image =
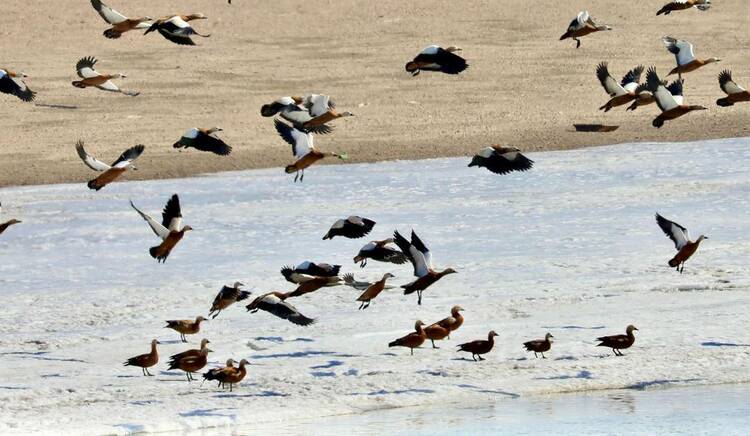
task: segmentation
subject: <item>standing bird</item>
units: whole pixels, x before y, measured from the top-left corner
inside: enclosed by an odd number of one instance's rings
[[[191,38],[192,34],[206,38],[211,34],[201,34],[195,31],[188,22],[201,19],[208,19],[205,15],[198,13],[197,14],[181,15],[176,15],[163,17],[153,22],[149,28],[143,33],[145,35],[156,30],[166,39],[179,45],[197,45]]]
[[[666,75],[678,74],[681,79],[681,75],[695,70],[705,65],[720,61],[721,59],[713,57],[704,60],[698,59],[694,56],[693,44],[685,40],[678,39],[664,35],[662,39],[669,52],[675,55],[677,66]]]
[[[16,219],[10,219],[10,220],[3,223],[0,223],[0,235],[3,234],[5,230],[9,227],[13,225],[23,222]],[[2,211],[2,207],[0,203],[0,214]]]
[[[115,39],[120,38],[123,33],[137,29],[145,29],[151,26],[153,19],[147,16],[145,17],[130,19],[110,7],[99,0],[91,0],[92,6],[106,22],[113,26],[103,32],[104,36],[110,39]]]
[[[197,334],[200,330],[200,323],[206,320],[203,316],[197,316],[195,321],[189,320],[167,320],[165,328],[169,328],[174,330],[180,334],[180,338],[184,343],[188,342],[185,335],[192,334]]]
[[[746,102],[750,101],[750,92],[739,86],[732,79],[731,71],[725,70],[719,74],[719,83],[722,91],[726,93],[728,97],[721,98],[716,101],[718,106],[727,107],[739,102]]]
[[[154,339],[151,342],[151,350],[149,353],[143,354],[127,359],[123,366],[136,366],[142,368],[142,372],[144,376],[154,376],[147,369],[157,364],[158,362],[157,344],[160,344],[158,340]]]
[[[579,48],[581,44],[580,38],[594,32],[613,30],[609,25],[598,25],[589,14],[589,12],[584,10],[579,13],[576,18],[572,20],[567,30],[560,38],[560,40],[564,40],[568,38],[573,38],[576,42],[576,48]]]
[[[637,90],[639,86],[640,79],[645,67],[641,65],[635,67],[626,74],[619,83],[612,77],[608,70],[608,66],[607,62],[602,62],[597,66],[596,73],[599,80],[602,86],[611,98],[607,103],[598,109],[608,112],[614,107],[620,106],[629,103],[637,98]]]
[[[707,110],[706,107],[698,105],[685,105],[681,95],[679,99],[670,92],[658,76],[653,67],[648,70],[647,77],[647,88],[652,94],[662,113],[651,122],[654,127],[661,128],[666,121],[675,119],[695,110]]]
[[[547,333],[544,339],[540,340],[534,340],[526,342],[523,344],[526,350],[529,351],[534,352],[536,359],[537,353],[541,353],[543,359],[547,359],[543,354],[551,349],[552,340],[550,340],[554,338],[550,333]]]
[[[596,339],[601,342],[596,346],[611,348],[613,352],[616,356],[624,356],[619,350],[626,349],[634,344],[635,338],[633,331],[638,329],[632,325],[628,325],[626,329],[626,335],[619,334],[621,335],[603,336]]]
[[[518,148],[514,147],[503,147],[499,145],[493,145],[483,149],[476,155],[472,159],[467,167],[483,167],[497,174],[506,174],[515,171],[523,172],[532,168],[534,162],[522,154]]]
[[[362,247],[358,253],[354,258],[354,263],[360,263],[361,268],[365,267],[369,258],[376,261],[397,264],[404,264],[408,259],[402,252],[386,246],[394,241],[393,237],[388,239],[377,241],[372,241]]]
[[[309,109],[302,104],[305,102],[305,97],[287,96],[278,99],[269,104],[264,104],[261,108],[261,115],[265,117],[272,117],[277,114],[290,123],[298,130],[308,133],[323,134],[327,134],[333,131],[333,127],[323,124],[319,122],[311,123],[314,118]],[[329,110],[333,110],[333,103],[329,98],[328,103]]]
[[[657,11],[656,15],[668,15],[672,12],[694,8],[698,9],[702,11],[706,11],[710,8],[711,4],[711,0],[675,0],[666,4],[658,11]]]
[[[224,286],[223,287],[216,296],[213,302],[208,316],[213,314],[212,319],[214,319],[218,316],[220,312],[235,303],[247,299],[251,294],[251,292],[240,290],[240,286],[245,286],[240,282],[235,282],[232,287]]]
[[[76,144],[76,150],[78,155],[85,164],[85,165],[95,171],[103,172],[96,178],[91,180],[86,184],[89,188],[97,191],[116,180],[129,169],[137,169],[132,163],[144,152],[145,146],[140,144],[130,148],[125,151],[110,165],[98,160],[87,153],[84,148],[84,142],[80,139]]]
[[[449,330],[447,336],[450,339],[450,332],[454,331],[461,327],[464,321],[464,317],[459,313],[464,310],[461,306],[456,305],[452,307],[450,316],[443,319],[433,324]]]
[[[165,262],[171,252],[184,236],[187,231],[193,231],[192,227],[188,225],[182,226],[182,220],[181,209],[178,195],[174,194],[167,203],[162,214],[162,224],[157,221],[137,208],[131,200],[130,203],[133,208],[149,225],[155,234],[164,241],[160,245],[150,248],[149,252],[151,256],[161,263]]]
[[[249,362],[245,359],[242,359],[239,363],[238,367],[233,369],[219,372],[216,376],[218,380],[222,386],[229,384],[229,388],[231,393],[233,390],[233,385],[239,383],[243,380],[247,373],[246,366]]]
[[[448,74],[459,74],[469,67],[465,59],[454,53],[463,49],[455,46],[450,46],[445,49],[437,45],[430,45],[422,50],[414,59],[405,65],[405,70],[414,76],[418,75],[421,71],[436,71]]]
[[[24,73],[16,73],[10,70],[4,68],[0,68],[0,92],[13,95],[25,102],[30,102],[34,100],[37,92],[30,90],[22,79],[29,76]]]
[[[625,111],[635,111],[638,107],[651,104],[655,102],[655,99],[652,93],[648,91],[647,83],[640,84],[635,92],[637,96],[633,103]],[[667,86],[666,88],[678,104],[682,104],[683,100],[683,89],[684,79],[677,79]]]
[[[245,307],[252,313],[262,310],[267,312],[282,319],[288,320],[294,324],[302,326],[307,326],[315,323],[315,319],[309,318],[303,315],[292,305],[284,301],[288,295],[278,292],[269,292],[258,297]]]
[[[301,131],[276,119],[274,121],[276,129],[282,139],[292,146],[292,150],[296,160],[293,164],[287,166],[284,171],[288,174],[295,173],[294,183],[299,179],[301,183],[304,178],[304,170],[325,157],[336,157],[342,160],[348,159],[347,154],[340,154],[332,152],[323,152],[316,150],[313,144],[313,137],[312,133]]]
[[[435,340],[442,340],[450,336],[451,329],[449,325],[456,321],[452,318],[448,318],[435,323],[430,325],[423,330],[425,330],[426,338],[430,340],[434,349],[440,348],[435,345]]]
[[[486,354],[490,352],[494,346],[494,337],[499,335],[493,331],[488,332],[488,340],[477,340],[462,344],[458,345],[459,352],[468,352],[472,354],[472,358],[477,362],[477,356],[479,360],[486,360],[480,356],[483,354]]]
[[[390,273],[385,273],[382,279],[372,284],[366,288],[362,294],[358,297],[356,301],[361,301],[360,310],[368,308],[372,299],[376,298],[386,287],[386,281],[390,278],[396,277]]]
[[[210,342],[208,339],[205,338],[201,340],[199,349],[190,349],[183,352],[177,353],[171,356],[169,360],[172,361],[180,360],[180,359],[191,356],[196,356],[200,355],[203,350],[207,350],[207,347]]]
[[[348,218],[337,220],[331,227],[327,233],[323,236],[322,240],[332,239],[336,236],[342,236],[351,239],[355,239],[363,237],[370,233],[376,222],[369,219],[358,216],[349,216]]]
[[[172,358],[169,363],[168,369],[179,369],[185,372],[188,381],[194,381],[192,374],[198,372],[207,365],[207,354],[213,351],[207,348],[202,348],[197,355],[189,355],[176,359]]]
[[[400,338],[393,341],[388,344],[389,347],[393,347],[398,346],[410,348],[411,354],[412,356],[414,348],[418,348],[423,344],[426,339],[426,335],[423,326],[425,325],[422,321],[418,320],[415,324],[415,332],[410,333]]]
[[[218,387],[224,387],[224,384],[222,380],[223,376],[222,373],[234,371],[236,368],[234,367],[235,361],[231,358],[226,361],[226,366],[211,369],[203,374],[204,383],[206,381],[218,381]],[[203,383],[202,381],[201,387]]]
[[[204,128],[191,128],[172,146],[175,148],[194,148],[201,151],[211,152],[215,154],[224,156],[231,154],[232,147],[228,145],[215,134],[224,130],[216,126],[208,129]]]
[[[308,261],[304,261],[294,268],[287,266],[282,267],[280,271],[281,273],[288,282],[296,284],[301,284],[314,279],[317,277],[325,277],[332,278],[337,277],[340,271],[341,265],[333,265],[325,263],[316,263]]]
[[[709,237],[701,234],[696,241],[692,241],[687,229],[672,221],[666,219],[657,213],[656,218],[657,223],[664,233],[673,241],[678,252],[668,263],[669,266],[676,268],[681,274],[684,270],[684,264],[697,250],[701,242]]]
[[[405,296],[417,292],[418,298],[418,304],[421,305],[422,295],[423,291],[446,275],[456,273],[455,269],[449,268],[439,272],[433,269],[431,253],[413,230],[411,234],[411,242],[407,241],[398,231],[394,231],[394,239],[396,244],[409,259],[413,265],[414,269],[414,274],[418,279],[403,286]]]
[[[88,87],[94,87],[106,91],[120,93],[130,96],[139,96],[139,92],[121,90],[118,86],[113,83],[110,79],[126,78],[127,76],[121,73],[109,74],[105,75],[99,73],[93,68],[98,61],[93,57],[86,57],[79,60],[76,65],[77,74],[84,80],[71,82],[73,86],[84,89]]]

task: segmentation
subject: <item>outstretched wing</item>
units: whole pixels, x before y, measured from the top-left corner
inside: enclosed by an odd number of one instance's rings
[[[127,20],[125,16],[113,9],[99,0],[91,0],[91,3],[94,8],[104,20],[110,24],[118,24],[123,22]]]
[[[624,75],[620,84],[626,91],[630,92],[634,92],[638,86],[644,69],[644,65],[640,65],[627,72],[625,76]]]
[[[85,79],[92,78],[100,76],[100,74],[96,71],[94,67],[97,61],[94,57],[88,56],[90,57],[85,57],[79,60],[76,65],[76,68],[78,76]]]
[[[293,306],[287,302],[281,301],[275,303],[268,302],[264,299],[258,302],[257,307],[258,308],[274,315],[278,317],[289,321],[297,325],[306,326],[314,323],[315,320],[304,316]]]
[[[693,45],[689,41],[682,40],[667,36],[662,38],[662,39],[668,50],[670,52],[674,54],[678,65],[685,65],[695,60],[693,49]]]
[[[687,229],[672,221],[666,219],[657,213],[656,218],[657,223],[662,230],[674,243],[677,250],[682,249],[689,241],[689,234]]]
[[[145,146],[139,144],[124,151],[112,165],[112,167],[119,168],[123,168],[129,165],[141,155],[145,148]]]
[[[22,80],[12,77],[6,74],[0,76],[0,92],[1,92],[17,96],[20,100],[27,102],[34,101],[36,94],[36,92],[30,90]]]
[[[181,228],[182,216],[178,194],[174,194],[168,201],[162,213],[162,226],[171,231],[179,231]]]
[[[739,86],[734,82],[732,78],[731,71],[727,70],[723,70],[719,75],[719,83],[721,88],[725,93],[729,95],[741,93],[745,91],[745,89]]]
[[[167,228],[147,214],[138,209],[131,200],[130,203],[133,209],[146,221],[157,236],[163,240],[167,238],[170,232]]]
[[[615,80],[611,75],[608,70],[608,62],[601,62],[597,67],[596,71],[597,77],[605,90],[609,95],[611,97],[619,96],[627,94],[627,92],[622,85]]]
[[[96,171],[106,171],[112,167],[103,162],[98,160],[87,153],[84,148],[84,142],[80,139],[76,144],[76,150],[79,156],[88,167]]]
[[[198,135],[198,138],[194,142],[193,147],[199,150],[204,151],[211,152],[221,156],[229,155],[232,150],[231,146],[227,145],[224,141],[217,137],[201,131]]]
[[[305,96],[303,104],[307,109],[312,117],[317,117],[324,114],[329,110],[330,106],[330,101],[329,96],[320,94],[312,94]]]
[[[414,275],[417,277],[422,277],[428,273],[427,264],[423,253],[415,247],[408,241],[396,230],[394,233],[394,241],[396,244],[411,262],[414,268]]]
[[[647,84],[648,90],[652,93],[659,108],[664,112],[678,107],[679,105],[672,93],[665,87],[663,82],[659,78],[654,68],[652,66],[647,73]]]
[[[313,142],[312,135],[301,131],[282,122],[277,119],[274,119],[275,128],[283,140],[292,145],[293,154],[297,158],[301,158],[310,152],[313,148]]]

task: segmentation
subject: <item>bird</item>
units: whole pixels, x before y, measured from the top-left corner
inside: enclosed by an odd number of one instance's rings
[[[200,341],[200,348],[196,349],[190,349],[183,352],[178,353],[171,355],[169,360],[170,362],[178,360],[186,357],[193,356],[197,356],[201,354],[202,350],[206,350],[208,345],[211,342],[205,338]]]
[[[314,148],[313,141],[313,134],[308,132],[301,131],[275,118],[274,122],[276,129],[282,139],[292,146],[293,154],[297,160],[290,165],[286,166],[285,171],[287,174],[296,173],[294,181],[296,183],[298,179],[303,182],[305,169],[309,167],[318,161],[326,157],[336,157],[342,160],[348,159],[347,154],[340,154],[332,152],[321,152]]]
[[[721,89],[727,94],[727,97],[721,98],[716,101],[718,106],[727,107],[739,102],[746,102],[750,101],[750,92],[739,86],[733,81],[731,71],[725,70],[720,73],[718,78]]]
[[[661,128],[666,121],[675,119],[695,110],[707,110],[706,107],[698,105],[685,105],[681,95],[679,99],[668,90],[658,76],[653,67],[648,70],[646,83],[648,89],[653,95],[656,103],[661,110],[661,114],[652,121],[652,125],[657,128]]]
[[[464,317],[460,312],[464,310],[461,306],[456,305],[451,308],[451,315],[433,324],[432,326],[437,325],[443,328],[448,329],[447,337],[450,338],[450,332],[454,331],[461,327],[464,321]]]
[[[449,325],[456,321],[451,318],[448,318],[432,324],[424,328],[426,338],[430,340],[433,348],[435,349],[440,348],[435,345],[435,340],[442,340],[450,336],[451,329]]]
[[[637,97],[625,111],[635,111],[638,107],[651,104],[655,102],[655,99],[652,93],[648,91],[647,82],[639,85],[635,92]],[[683,89],[684,79],[677,79],[665,87],[675,99],[675,101],[680,105],[683,101]]]
[[[301,125],[304,131],[310,131],[316,127],[326,125],[327,123],[339,118],[348,117],[353,117],[354,113],[347,111],[341,112],[337,112],[335,103],[331,100],[329,96],[324,94],[308,94],[302,98],[301,106],[306,109],[312,118]]]
[[[306,133],[327,134],[333,132],[333,127],[326,124],[315,123],[311,126],[310,122],[314,118],[307,107],[303,106],[305,98],[297,96],[285,96],[276,100],[271,103],[262,105],[261,110],[261,115],[265,117],[272,117],[278,114],[282,118],[290,123],[296,129]],[[329,98],[328,103],[329,108],[333,110],[333,103]]]
[[[363,237],[370,233],[376,223],[375,221],[358,216],[350,216],[345,219],[340,219],[336,221],[322,239],[325,240],[332,239],[336,236],[342,236],[351,239],[355,239]]]
[[[411,355],[415,354],[413,352],[414,348],[418,348],[423,344],[426,339],[426,335],[423,326],[425,325],[422,321],[418,320],[415,324],[415,331],[393,341],[388,344],[389,347],[394,347],[398,346],[410,348]]]
[[[179,140],[173,144],[173,148],[194,148],[201,151],[211,152],[218,155],[225,156],[231,154],[232,147],[228,145],[215,134],[223,129],[216,127],[211,128],[192,128],[185,132]]]
[[[333,265],[326,263],[316,263],[309,261],[304,261],[295,267],[285,266],[281,268],[280,272],[289,283],[300,284],[314,279],[317,277],[327,277],[332,278],[337,277],[340,271],[341,265]]]
[[[552,334],[547,333],[544,339],[528,341],[523,344],[526,350],[529,351],[534,352],[535,358],[538,357],[536,353],[541,353],[543,359],[547,359],[543,354],[551,349],[552,339],[554,338]]]
[[[26,78],[29,76],[23,72],[17,73],[5,68],[0,68],[0,92],[16,96],[21,100],[25,102],[30,102],[34,100],[36,96],[36,92],[30,90],[26,84],[22,79]]]
[[[182,320],[167,320],[165,328],[169,328],[174,330],[179,333],[181,338],[182,342],[188,342],[185,335],[190,334],[197,334],[200,330],[200,326],[201,322],[206,321],[206,318],[199,316],[193,321],[184,319]]]
[[[249,362],[245,359],[242,359],[239,363],[239,367],[229,367],[229,360],[226,368],[219,368],[218,371],[212,370],[205,374],[204,375],[204,379],[210,379],[219,380],[220,386],[224,387],[227,383],[231,393],[233,390],[233,385],[242,381],[246,375],[246,366]],[[216,371],[209,377],[207,377],[211,371]]]
[[[15,219],[11,219],[3,223],[0,223],[0,235],[4,233],[7,229],[8,228],[13,225],[22,223],[22,221]],[[2,206],[0,203],[0,214],[2,211]]]
[[[299,284],[295,290],[287,295],[290,297],[295,297],[316,291],[324,287],[335,286],[340,284],[341,278],[337,276],[331,277],[314,277]]]
[[[488,340],[477,340],[462,344],[458,344],[459,352],[466,352],[471,353],[474,361],[477,361],[477,356],[480,361],[485,359],[481,357],[482,354],[486,354],[490,352],[494,345],[494,337],[499,335],[493,331],[488,332]]]
[[[714,57],[702,60],[695,58],[693,44],[685,40],[678,39],[668,36],[664,36],[662,40],[669,52],[675,55],[677,66],[666,75],[678,74],[679,78],[683,74],[694,71],[702,66],[721,61],[721,59]]]
[[[99,176],[89,181],[87,185],[90,189],[98,191],[116,180],[129,169],[136,169],[133,162],[143,153],[145,146],[141,144],[131,147],[125,151],[110,165],[98,160],[87,153],[84,148],[84,142],[80,139],[76,144],[76,150],[78,155],[84,163],[87,166],[93,170],[101,172]]]
[[[443,48],[437,45],[430,45],[422,50],[412,61],[406,63],[405,70],[414,76],[418,75],[421,71],[435,71],[453,75],[458,74],[466,70],[469,66],[464,58],[455,53],[462,50],[461,48],[454,46]]]
[[[245,285],[240,282],[235,282],[233,286],[223,286],[222,288],[216,296],[209,311],[208,316],[213,314],[212,319],[214,319],[218,316],[220,312],[235,303],[247,299],[251,294],[251,292],[240,290],[240,287]]]
[[[165,262],[171,252],[184,236],[186,232],[194,230],[190,225],[182,226],[182,217],[180,204],[178,195],[174,194],[168,201],[162,213],[162,224],[157,221],[137,208],[131,200],[130,202],[131,206],[149,225],[155,234],[164,241],[160,245],[150,248],[149,252],[151,256],[161,263]]]
[[[613,30],[609,25],[598,25],[590,15],[588,11],[584,10],[579,13],[576,18],[571,21],[566,32],[560,37],[560,40],[564,40],[568,38],[571,38],[576,41],[576,48],[579,48],[581,44],[580,38],[594,32]]]
[[[360,310],[368,308],[372,299],[376,298],[385,288],[386,282],[389,278],[394,278],[395,276],[390,273],[385,273],[380,281],[375,282],[366,288],[362,294],[358,297],[356,301],[362,302],[359,307]]]
[[[640,65],[628,71],[619,84],[608,71],[608,62],[602,62],[597,66],[596,73],[598,78],[602,86],[611,98],[607,103],[598,109],[608,112],[614,107],[620,106],[628,103],[637,98],[637,91],[644,66]]]
[[[144,33],[144,35],[157,30],[163,37],[172,42],[179,45],[196,45],[190,36],[195,35],[206,38],[210,37],[210,34],[202,34],[195,31],[189,23],[194,20],[207,19],[205,15],[201,13],[194,13],[196,14],[166,16],[154,21]]]
[[[245,307],[252,313],[262,310],[267,312],[282,319],[288,320],[294,324],[302,326],[308,326],[316,322],[315,320],[302,315],[295,307],[285,301],[286,295],[279,292],[269,292],[258,297]]]
[[[412,282],[402,286],[405,296],[417,291],[418,299],[418,304],[421,305],[422,295],[423,291],[446,275],[456,273],[455,269],[449,268],[442,271],[436,271],[432,265],[432,254],[412,229],[411,238],[411,242],[407,241],[398,231],[394,231],[394,239],[396,244],[409,259],[414,267],[414,274],[417,279]]]
[[[376,261],[397,264],[404,264],[408,259],[401,251],[388,247],[387,245],[394,242],[394,238],[388,238],[384,240],[372,241],[362,247],[354,258],[354,263],[360,263],[360,267],[364,268],[366,265],[369,258]]]
[[[355,280],[353,273],[348,273],[340,277],[344,280],[344,285],[349,286],[357,290],[361,291],[365,290],[376,282],[365,281]],[[390,285],[386,284],[383,290],[396,288],[394,286]]]
[[[525,172],[533,167],[534,162],[522,154],[518,148],[514,147],[505,147],[498,145],[493,145],[483,149],[476,155],[472,159],[467,167],[483,167],[496,174],[507,174],[513,171]]]
[[[681,273],[684,271],[684,264],[697,250],[700,244],[704,240],[709,238],[705,235],[701,235],[694,241],[691,240],[688,230],[675,222],[671,221],[656,213],[656,219],[657,223],[663,232],[674,242],[677,253],[668,263],[669,266],[675,268]]]
[[[218,381],[218,386],[222,388],[224,384],[222,380],[224,377],[223,373],[226,373],[235,370],[234,364],[237,363],[231,358],[226,361],[226,363],[224,367],[213,368],[202,375],[204,380],[201,384],[206,381]]]
[[[603,336],[596,339],[601,342],[596,346],[611,348],[613,352],[616,356],[623,356],[622,352],[618,350],[626,349],[633,345],[635,341],[635,337],[633,331],[638,329],[632,325],[628,325],[626,329],[626,335],[619,335]]]
[[[111,79],[126,78],[127,76],[121,73],[109,74],[101,74],[95,70],[95,64],[99,61],[93,57],[89,56],[81,59],[77,62],[76,67],[77,73],[83,80],[71,82],[73,86],[84,89],[88,87],[95,87],[101,90],[118,93],[134,97],[139,95],[139,92],[121,90],[118,86],[113,83]]]
[[[207,354],[213,351],[204,347],[200,349],[197,355],[193,354],[178,358],[172,358],[169,363],[168,369],[178,369],[183,370],[186,374],[187,380],[190,381],[194,380],[191,374],[201,370],[207,363]]]
[[[130,358],[125,361],[124,366],[136,366],[142,368],[142,372],[144,376],[154,376],[147,369],[157,364],[159,359],[157,351],[157,345],[161,343],[156,339],[151,340],[151,352],[143,354]]]
[[[148,16],[130,19],[99,0],[91,0],[91,5],[108,24],[112,25],[112,27],[104,31],[103,35],[110,39],[115,39],[120,38],[123,33],[133,30],[147,28],[151,26],[153,19]]]
[[[687,10],[685,9],[695,8],[702,11],[706,11],[710,8],[711,4],[711,0],[675,0],[666,4],[658,11],[657,11],[656,15],[668,15],[674,11]]]

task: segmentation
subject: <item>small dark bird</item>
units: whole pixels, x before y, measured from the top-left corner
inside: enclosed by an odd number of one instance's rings
[[[247,299],[251,294],[251,292],[240,290],[240,286],[245,286],[240,282],[235,282],[232,287],[224,286],[223,287],[216,296],[213,302],[208,316],[213,314],[212,319],[214,319],[218,316],[220,312],[235,303]]]
[[[349,216],[348,218],[337,220],[331,227],[327,233],[323,236],[322,240],[332,239],[336,236],[342,236],[351,239],[355,239],[363,237],[370,233],[370,232],[376,223],[369,219],[357,216]]]
[[[435,45],[430,45],[422,50],[414,59],[405,65],[405,70],[414,76],[418,75],[421,71],[435,71],[453,75],[461,73],[469,67],[466,60],[454,53],[463,49],[453,46],[445,48]]]
[[[201,151],[211,152],[218,155],[225,156],[231,154],[232,147],[228,145],[215,134],[223,129],[216,127],[211,128],[191,128],[172,146],[175,148],[194,148]]]
[[[526,342],[523,344],[527,351],[535,352],[534,353],[537,358],[537,353],[541,353],[542,358],[546,359],[544,352],[550,351],[553,337],[550,333],[547,333],[544,339],[540,340],[534,340]]]
[[[360,263],[361,268],[365,267],[368,259],[370,259],[381,262],[386,262],[396,264],[404,264],[408,259],[403,253],[387,246],[389,244],[394,242],[394,238],[388,238],[388,239],[377,241],[372,241],[361,248],[358,254],[354,258],[354,263]]]
[[[532,168],[534,162],[522,154],[518,148],[514,147],[503,147],[499,145],[493,145],[493,146],[482,149],[478,154],[474,156],[468,166],[471,167],[484,167],[496,174],[506,174],[515,171],[523,172]]]
[[[302,326],[307,326],[315,323],[315,320],[302,315],[294,306],[284,301],[289,295],[278,292],[270,292],[258,297],[245,307],[252,313],[262,310],[267,312],[282,319],[288,320],[294,324]]]
[[[3,223],[0,223],[0,234],[4,233],[5,230],[11,226],[17,224],[21,223],[22,222],[16,219],[11,219]],[[2,206],[0,203],[0,214],[2,211]]]
[[[494,345],[494,337],[499,335],[493,331],[488,332],[488,340],[477,340],[470,342],[458,345],[459,349],[458,351],[461,352],[461,351],[471,353],[474,361],[477,361],[477,356],[481,360],[486,360],[480,356],[487,353],[491,351]]]
[[[136,366],[142,368],[142,372],[144,376],[154,376],[147,369],[157,364],[158,362],[157,344],[161,344],[155,338],[151,342],[151,351],[148,353],[139,355],[128,359],[124,364],[124,366]]]
[[[638,329],[632,325],[627,326],[625,335],[619,334],[621,335],[603,336],[596,339],[601,342],[596,346],[611,348],[616,356],[624,356],[619,350],[628,348],[634,344],[635,338],[633,331]]]

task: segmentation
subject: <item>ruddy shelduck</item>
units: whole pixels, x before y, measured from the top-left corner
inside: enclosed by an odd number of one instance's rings
[[[463,49],[455,46],[444,48],[437,45],[430,45],[422,50],[413,60],[408,62],[405,66],[405,70],[414,76],[418,75],[421,71],[435,71],[453,75],[461,73],[468,68],[468,64],[465,59],[455,53]]]
[[[327,233],[323,236],[323,240],[333,239],[336,236],[341,236],[350,239],[355,239],[363,237],[370,233],[376,222],[372,220],[358,216],[349,216],[348,218],[337,220],[331,227]]]
[[[488,340],[477,340],[462,344],[457,345],[459,352],[467,352],[472,354],[472,359],[475,361],[480,360],[486,360],[480,356],[488,353],[493,349],[494,345],[494,337],[498,336],[497,332],[491,331],[488,334]]]
[[[677,253],[668,263],[669,266],[675,268],[681,273],[684,271],[684,264],[697,250],[700,244],[704,240],[709,238],[705,235],[701,235],[694,241],[691,240],[688,230],[684,227],[672,221],[668,220],[657,213],[656,218],[657,223],[663,232],[674,242]]]
[[[598,109],[607,112],[614,107],[620,106],[629,103],[637,98],[637,93],[641,76],[644,70],[644,66],[640,65],[630,70],[622,79],[619,84],[609,72],[607,62],[601,62],[597,67],[596,74],[602,86],[610,97],[609,101]]]
[[[395,243],[410,260],[414,268],[414,274],[417,279],[412,282],[402,286],[405,296],[417,292],[418,298],[418,304],[421,305],[423,291],[446,275],[457,273],[453,268],[448,268],[442,271],[436,271],[432,265],[432,255],[430,251],[416,234],[413,230],[411,234],[411,242],[407,241],[398,231],[394,231],[394,237]]]
[[[150,248],[149,254],[159,262],[164,263],[174,248],[183,238],[187,232],[194,229],[188,225],[183,226],[180,202],[177,194],[173,194],[167,203],[162,214],[162,223],[160,223],[147,214],[138,209],[131,200],[130,203],[132,207],[149,225],[153,231],[162,241],[160,245]]]
[[[560,40],[564,40],[570,38],[576,41],[576,48],[579,48],[581,44],[580,38],[587,35],[596,32],[613,30],[609,25],[598,25],[589,14],[589,12],[584,10],[579,13],[576,18],[571,21],[566,32],[560,37]]]
[[[224,130],[216,126],[211,128],[192,128],[185,132],[179,140],[173,144],[173,148],[193,148],[197,150],[209,152],[223,156],[229,155],[232,151],[232,147],[226,144],[223,140],[218,137],[217,133]]]
[[[538,353],[541,354],[542,358],[545,359],[544,352],[548,352],[551,348],[552,340],[554,338],[552,334],[547,333],[544,339],[528,341],[523,344],[525,349],[530,352],[534,352],[535,358],[538,358]]]
[[[295,173],[294,183],[298,180],[302,182],[304,178],[305,170],[320,160],[326,157],[336,157],[342,160],[347,159],[347,155],[333,152],[321,152],[314,148],[313,141],[313,134],[308,132],[301,131],[275,118],[275,123],[276,129],[282,139],[292,146],[293,155],[296,159],[295,162],[285,168],[287,174]]]
[[[78,88],[96,87],[101,90],[118,93],[130,96],[136,96],[140,94],[139,92],[121,90],[118,86],[113,83],[111,79],[126,78],[127,76],[121,73],[109,74],[101,74],[95,70],[94,66],[98,61],[93,57],[86,57],[79,60],[76,65],[77,74],[82,80],[72,82],[72,85]]]
[[[130,358],[125,361],[124,366],[136,366],[142,368],[142,372],[144,376],[154,376],[147,370],[158,363],[159,357],[157,351],[158,340],[154,339],[151,342],[151,350],[149,353],[143,354]]]
[[[91,0],[92,6],[106,22],[112,26],[103,32],[104,36],[110,39],[115,39],[120,38],[122,34],[132,30],[141,29],[146,29],[151,26],[153,19],[148,16],[130,19],[99,0]]]
[[[522,154],[518,148],[510,146],[502,146],[497,144],[483,149],[473,157],[467,167],[483,167],[496,174],[504,175],[514,171],[524,172],[529,170],[533,167],[534,161]]]
[[[164,327],[174,330],[180,334],[180,338],[183,342],[187,342],[186,335],[190,334],[190,335],[199,333],[201,323],[206,320],[203,316],[197,316],[194,321],[189,319],[177,320],[166,320],[167,325]]]
[[[710,8],[711,4],[711,0],[675,0],[666,4],[658,11],[657,11],[656,15],[669,15],[671,12],[685,10],[692,8],[695,8],[702,11],[706,11]]]
[[[37,92],[31,91],[22,79],[26,78],[29,76],[22,72],[17,73],[6,68],[0,68],[0,92],[13,95],[26,102],[30,102],[34,100]]]
[[[394,238],[388,238],[384,240],[372,241],[362,247],[358,253],[354,258],[354,263],[360,263],[360,267],[363,268],[367,265],[368,258],[376,261],[397,264],[404,264],[408,259],[403,253],[398,250],[388,247],[388,245],[394,242]]]
[[[617,335],[605,336],[597,338],[600,343],[596,346],[611,348],[613,352],[616,356],[624,356],[620,350],[629,348],[635,343],[635,337],[633,332],[638,330],[634,325],[628,325],[626,329],[626,335],[621,334]]]
[[[721,59],[715,57],[711,57],[707,59],[697,59],[694,54],[694,49],[693,44],[685,40],[678,39],[666,35],[662,39],[669,52],[675,55],[677,66],[666,75],[678,74],[679,78],[683,74],[691,72],[706,65],[720,61]]]
[[[130,169],[136,169],[133,162],[143,153],[145,146],[139,144],[124,151],[110,166],[88,154],[85,150],[83,141],[79,140],[76,145],[76,150],[78,155],[84,163],[87,166],[93,170],[101,172],[98,177],[89,181],[86,185],[91,189],[97,191],[118,179],[123,174]]]
[[[685,105],[681,95],[679,99],[669,91],[661,80],[653,67],[648,70],[646,83],[648,89],[652,94],[662,113],[652,121],[652,125],[657,128],[661,128],[667,120],[673,120],[693,111],[700,110],[707,110],[706,106],[694,105]]]
[[[389,347],[394,347],[398,346],[403,347],[410,348],[410,354],[413,355],[414,348],[418,348],[423,344],[426,339],[426,335],[423,326],[425,325],[422,321],[418,320],[415,324],[415,331],[393,341],[388,344]]]
[[[197,32],[188,22],[195,20],[207,19],[206,15],[199,13],[186,15],[176,15],[166,16],[154,21],[144,33],[144,35],[157,30],[163,37],[172,42],[179,45],[188,45],[193,46],[197,44],[191,39],[192,34],[206,38],[211,34],[202,34]]]
[[[718,78],[721,89],[727,94],[727,97],[721,98],[716,101],[718,106],[727,107],[739,102],[746,102],[750,101],[750,92],[749,92],[735,83],[732,78],[732,74],[730,70],[725,70],[720,73]]]

